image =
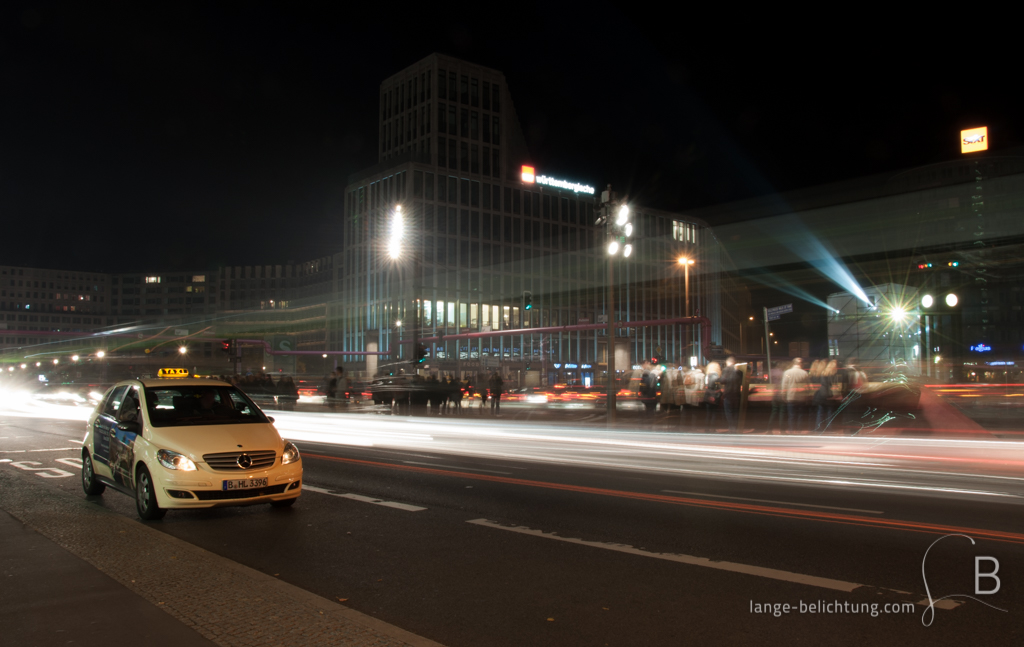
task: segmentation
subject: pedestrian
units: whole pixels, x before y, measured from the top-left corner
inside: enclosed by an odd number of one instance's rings
[[[461,383],[455,380],[453,376],[450,375],[448,385],[448,396],[455,414],[461,414],[461,402],[462,396]]]
[[[690,428],[696,427],[698,423],[697,417],[700,410],[703,405],[703,399],[705,387],[705,376],[700,366],[694,366],[688,372],[684,380],[685,404],[685,416],[684,425]]]
[[[786,403],[789,424],[788,428],[791,433],[802,431],[806,394],[806,385],[808,378],[807,372],[803,370],[801,358],[795,358],[790,368],[783,374],[782,389]]]
[[[294,411],[295,404],[298,400],[299,396],[297,388],[293,380],[289,375],[282,377],[277,386],[278,400],[283,410],[290,411]]]
[[[431,374],[427,380],[425,386],[427,393],[427,397],[430,408],[430,413],[436,415],[442,415],[441,406],[443,402],[441,385],[438,379],[435,375]]]
[[[741,397],[742,381],[742,375],[736,367],[736,360],[731,356],[726,359],[726,365],[721,376],[723,409],[728,427],[730,432],[736,433],[738,424],[738,415]]]
[[[637,391],[638,398],[644,406],[647,417],[653,417],[657,406],[657,375],[649,362],[643,362],[643,370]]]
[[[770,372],[772,392],[771,411],[767,426],[767,434],[773,434],[776,424],[780,433],[785,431],[786,403],[784,393],[781,387],[782,377],[785,370],[788,370],[789,365],[778,362],[773,362]]]
[[[332,370],[327,383],[325,404],[333,411],[336,407],[336,399],[338,384],[338,378],[335,371]]]
[[[503,380],[496,370],[492,375],[489,382],[489,388],[491,400],[491,409],[492,415],[500,417],[500,401],[503,390]]]
[[[718,409],[721,405],[722,395],[722,391],[720,382],[721,372],[720,365],[716,362],[710,362],[705,369],[705,389],[704,393],[705,421],[705,433],[712,433],[713,429],[712,425],[716,423]]]
[[[812,405],[817,411],[815,429],[821,435],[831,422],[834,401],[833,396],[833,385],[836,380],[837,364],[835,360],[823,361],[818,371],[817,384],[812,401]]]

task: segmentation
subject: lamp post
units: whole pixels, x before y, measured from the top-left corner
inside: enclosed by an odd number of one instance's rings
[[[607,387],[608,423],[613,424],[616,418],[616,406],[617,384],[615,365],[615,306],[614,283],[614,261],[620,250],[624,258],[629,257],[632,251],[632,244],[625,242],[632,236],[633,226],[629,221],[630,211],[625,199],[615,203],[610,186],[601,195],[602,202],[600,214],[595,224],[605,226],[607,243],[606,250],[608,258],[607,313],[607,367],[608,383]]]
[[[388,252],[391,259],[396,262],[403,257],[403,243],[405,236],[405,221],[402,205],[398,203],[391,214],[390,232],[388,244]],[[407,326],[411,334],[411,351],[409,356],[415,359],[418,342],[420,321],[418,300],[413,297],[413,320],[411,325]],[[404,305],[404,278],[405,274],[400,263],[398,267],[399,275],[399,303]],[[395,323],[398,332],[399,352],[404,359],[405,355],[401,348],[402,307],[400,306],[397,314],[398,318]]]
[[[695,263],[694,259],[687,257],[678,257],[678,263],[684,267],[684,287],[685,301],[684,316],[691,317],[689,287],[690,286],[689,275],[690,267]],[[692,352],[693,341],[692,336],[692,326],[688,326],[690,339],[687,345],[687,351],[689,357]]]

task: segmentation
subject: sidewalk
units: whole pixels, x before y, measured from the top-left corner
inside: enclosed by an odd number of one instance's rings
[[[72,495],[32,481],[33,476],[0,469],[0,627],[0,645],[108,645],[113,644],[246,646],[250,645],[329,646],[333,645],[439,647],[436,643],[209,552]]]

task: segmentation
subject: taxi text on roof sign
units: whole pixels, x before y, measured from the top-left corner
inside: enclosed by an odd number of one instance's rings
[[[550,186],[557,188],[571,190],[577,193],[595,194],[595,187],[552,178],[543,175],[536,176],[534,167],[523,165],[521,168],[521,178],[524,183],[535,183]]]
[[[961,131],[961,152],[964,153],[983,151],[988,149],[988,144],[987,127],[979,127]]]
[[[185,368],[159,368],[157,374],[159,378],[189,377],[189,371]]]

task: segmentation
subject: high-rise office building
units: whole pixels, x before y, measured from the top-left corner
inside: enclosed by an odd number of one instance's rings
[[[405,339],[403,358],[411,356],[411,340],[502,331],[509,334],[426,341],[430,371],[468,374],[499,367],[508,375],[544,375],[544,381],[594,382],[602,372],[606,350],[604,331],[571,331],[537,334],[530,329],[596,323],[612,311],[617,322],[683,317],[685,306],[684,271],[676,261],[681,254],[695,257],[690,283],[692,312],[712,318],[712,343],[720,343],[717,241],[702,221],[633,205],[636,253],[616,261],[616,304],[606,304],[607,271],[604,230],[594,225],[601,190],[576,177],[554,181],[533,166],[503,73],[443,55],[433,54],[382,82],[380,94],[378,164],[352,177],[345,194],[344,251],[338,256],[339,294],[329,316],[331,350],[396,350]],[[657,354],[674,363],[695,354],[694,339],[678,325],[619,329],[632,361]],[[351,358],[352,368],[359,371],[363,358]],[[372,357],[365,368],[375,371]]]

